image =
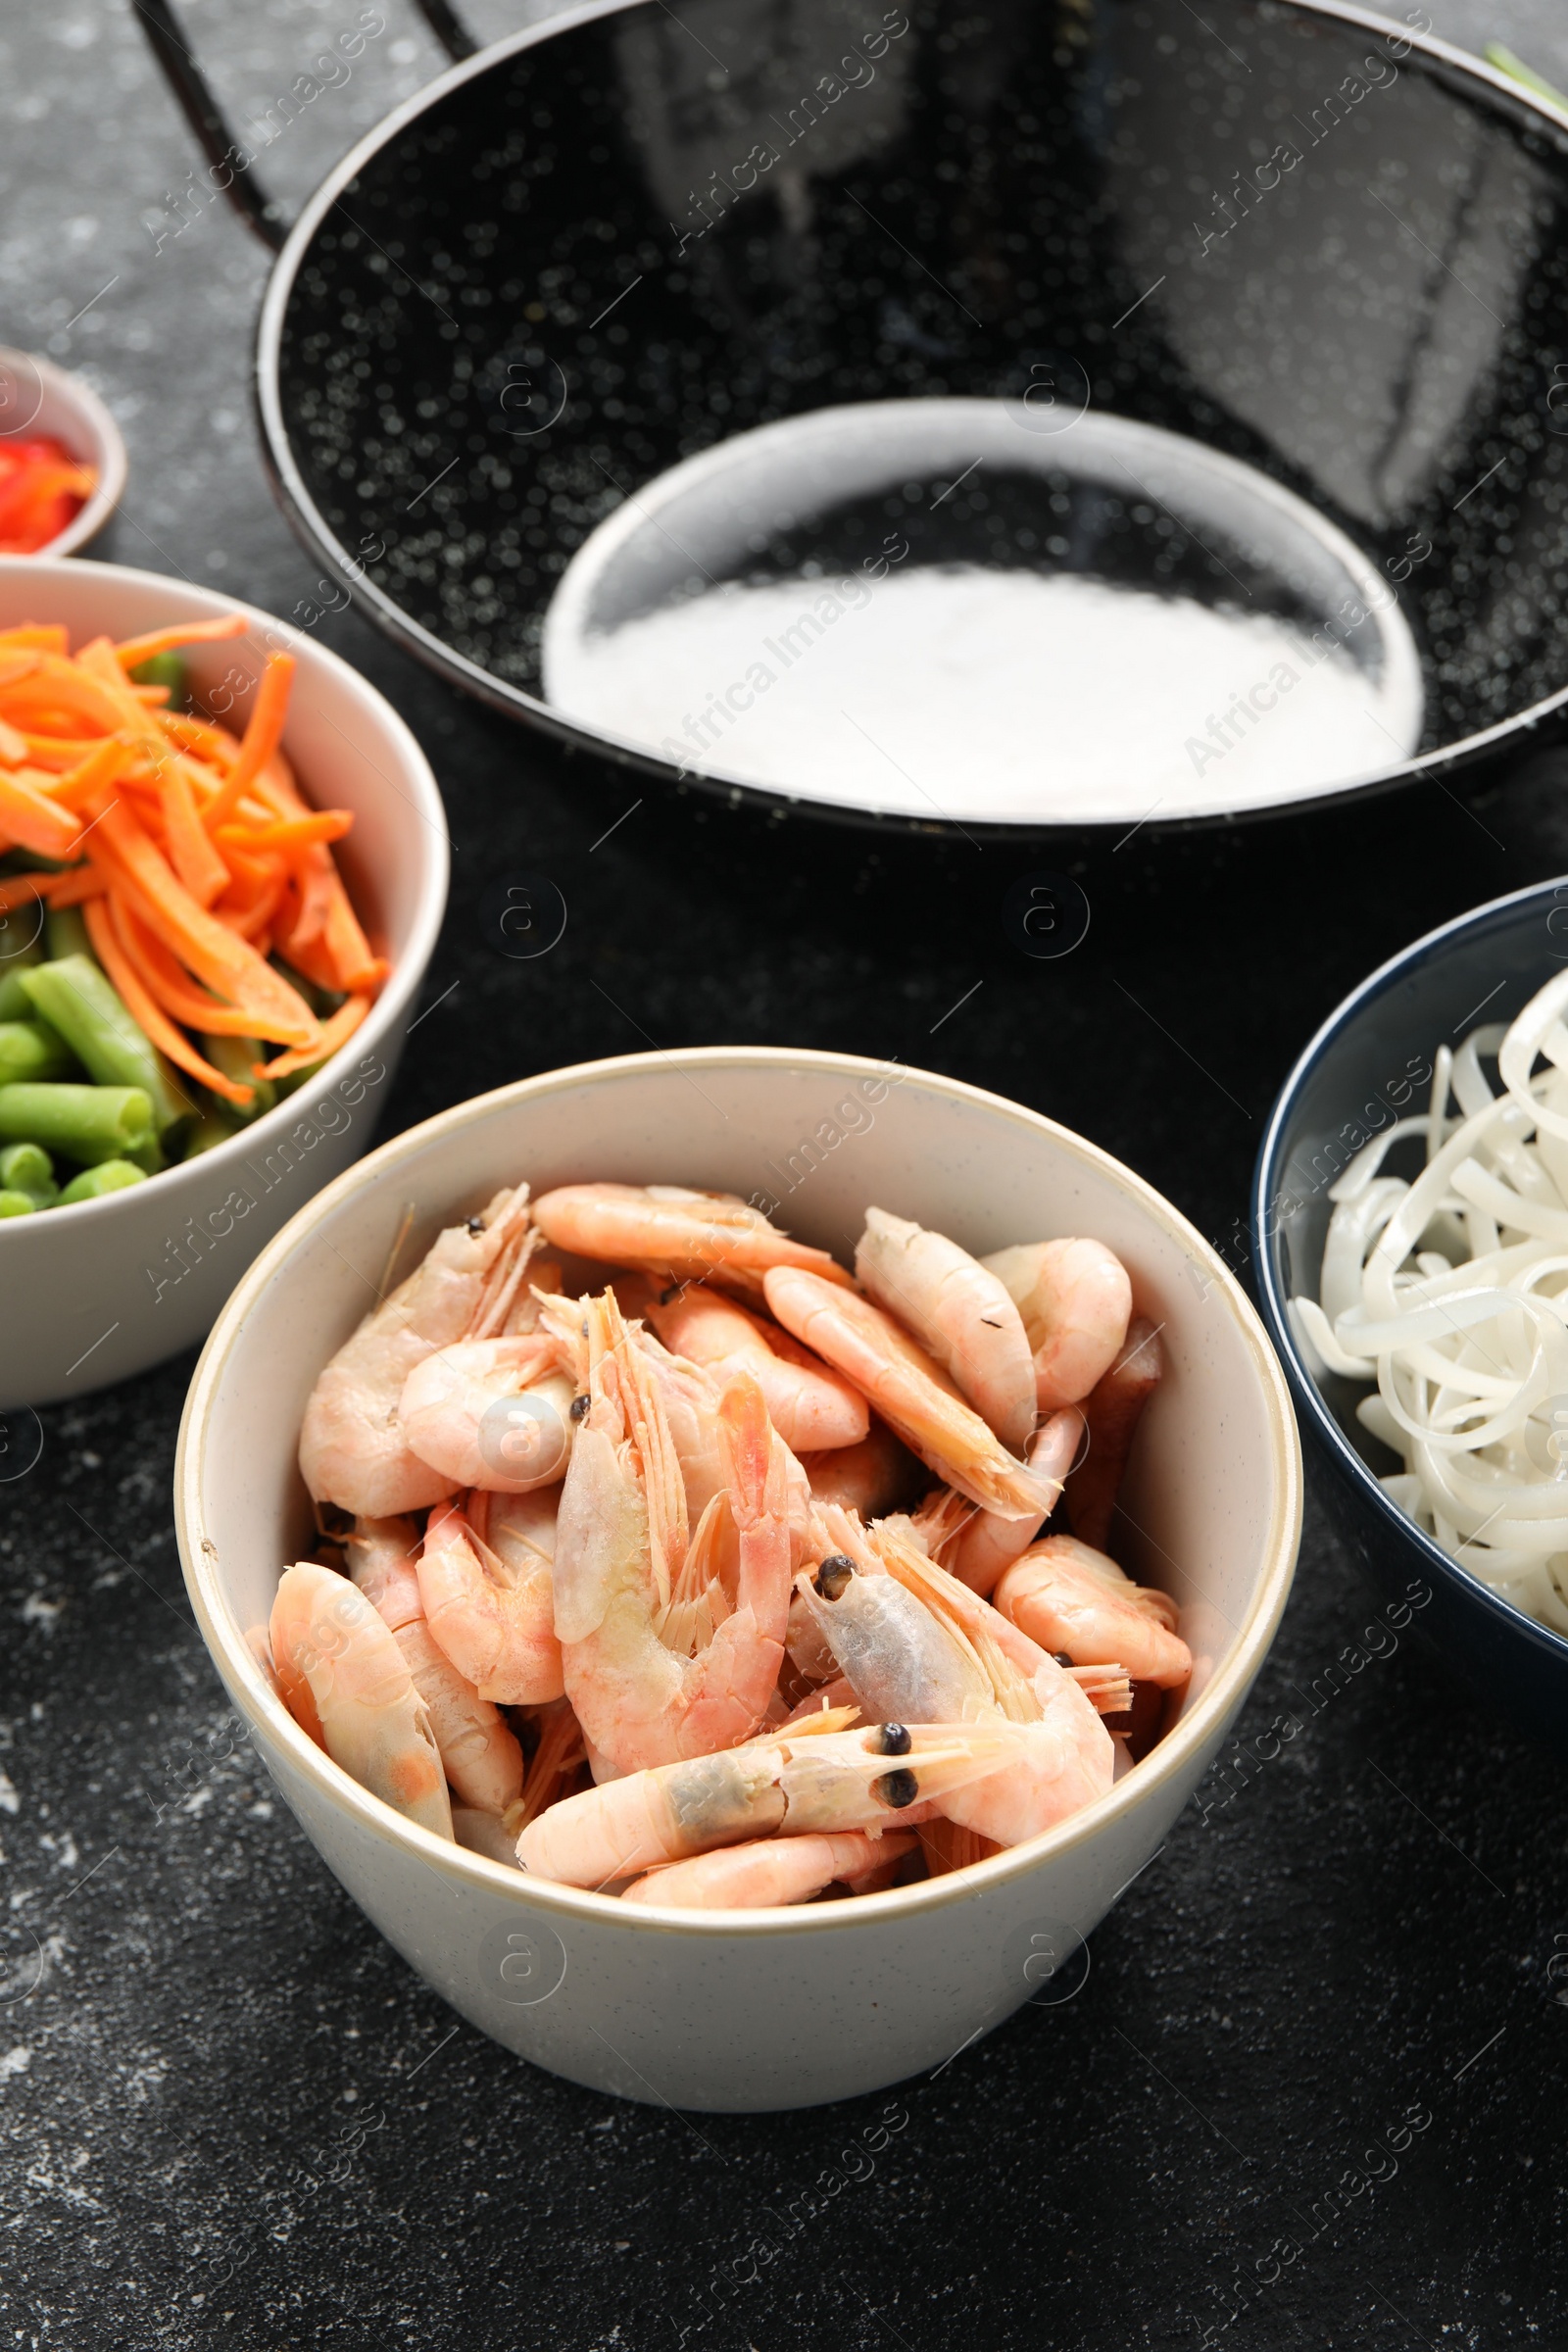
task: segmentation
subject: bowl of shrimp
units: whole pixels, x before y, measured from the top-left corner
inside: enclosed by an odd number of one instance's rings
[[[1139,1175],[1037,1113],[951,1079],[824,1052],[715,1048],[624,1057],[540,1075],[457,1106],[382,1147],[309,1202],[250,1267],[215,1326],[188,1395],[174,1482],[186,1585],[218,1671],[284,1797],[326,1863],[387,1939],[462,2015],[515,2053],[603,2092],[686,2107],[758,2112],[842,2099],[938,2064],[1028,2001],[1057,2001],[1082,1983],[1088,1935],[1153,1855],[1226,1735],[1278,1628],[1300,1536],[1300,1460],[1288,1391],[1258,1319],[1215,1250]]]

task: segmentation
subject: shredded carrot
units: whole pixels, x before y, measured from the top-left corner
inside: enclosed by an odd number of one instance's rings
[[[180,748],[209,762],[218,761],[224,770],[235,755],[235,746],[223,732],[209,722],[188,714],[165,710],[159,713],[160,724],[166,734]],[[210,779],[215,787],[217,779]]]
[[[0,647],[47,650],[65,656],[69,649],[69,633],[64,624],[37,624],[27,623],[0,630]]]
[[[27,871],[0,878],[0,911],[9,911],[32,899],[38,899],[52,906],[72,905],[101,893],[104,885],[89,866],[68,866],[58,871]]]
[[[210,830],[228,819],[245,792],[273,754],[279,741],[295,665],[294,658],[283,653],[270,656],[259,682],[237,759],[217,795],[204,812],[204,819]]]
[[[83,808],[94,799],[100,786],[114,783],[124,771],[131,758],[130,748],[120,737],[110,737],[103,741],[69,769],[58,776],[51,788],[50,797],[62,807],[75,809]]]
[[[199,992],[170,952],[138,917],[124,894],[110,894],[109,906],[122,947],[153,998],[173,1019],[203,1035],[256,1036],[259,1032],[251,1016]]]
[[[139,690],[131,686],[118,663],[111,640],[99,637],[80,649],[75,659],[78,669],[95,681],[121,715],[120,723],[132,739],[146,745],[156,761],[161,762],[168,758],[167,742],[155,716],[138,698]]]
[[[322,1023],[319,1044],[315,1048],[287,1052],[269,1062],[252,1064],[255,1075],[280,1078],[323,1061],[339,1049],[361,1024],[368,1011],[371,1000],[368,995],[356,995],[348,998],[340,1007]]]
[[[0,770],[0,832],[8,843],[48,858],[63,858],[69,855],[80,834],[79,824],[70,811],[60,807],[47,790],[38,789],[47,779],[32,780],[25,770],[11,772]]]
[[[177,760],[172,761],[161,787],[162,815],[169,857],[177,877],[201,906],[210,908],[231,883],[230,869],[201,820],[189,776]]]
[[[0,877],[0,911],[31,904],[82,907],[95,952],[143,1031],[170,1060],[226,1103],[246,1103],[255,1090],[216,1069],[200,1049],[202,1037],[245,1037],[283,1051],[256,1072],[284,1078],[322,1063],[358,1027],[389,968],[368,943],[336,865],[333,848],[352,829],[352,810],[310,806],[282,747],[295,660],[275,654],[261,668],[242,736],[214,716],[169,710],[169,688],[134,684],[131,672],[180,646],[216,646],[246,635],[250,617],[234,612],[216,620],[172,625],[118,642],[103,635],[72,652],[65,627],[31,622],[0,631],[0,845],[63,866]],[[300,990],[318,986],[342,1003],[319,1021]],[[274,945],[298,986],[269,959]]]
[[[161,1010],[121,950],[106,906],[99,901],[87,904],[84,919],[95,955],[129,1012],[148,1038],[168,1058],[221,1098],[245,1108],[255,1100],[254,1087],[228,1078],[197,1053],[184,1035]]]
[[[122,805],[110,803],[99,817],[93,839],[94,860],[109,865],[112,886],[126,882],[151,914],[152,922],[197,978],[238,1007],[270,1018],[294,1032],[280,1041],[290,1045],[313,1045],[319,1026],[303,998],[242,939],[199,905],[178,881],[164,856],[133,814]]]
[[[353,818],[350,811],[329,809],[287,819],[251,829],[225,824],[217,828],[218,838],[226,845],[255,850],[290,850],[318,843],[326,844],[342,838],[352,828]]]
[[[235,612],[211,621],[194,621],[171,626],[120,642],[114,649],[121,666],[128,672],[150,660],[188,644],[220,641],[244,635],[251,624],[246,613]]]
[[[48,899],[47,886],[53,877],[44,873],[24,872],[0,878],[0,911],[9,912],[32,900]]]
[[[89,862],[71,867],[50,878],[46,895],[49,905],[54,907],[63,907],[81,904],[104,895],[107,889],[107,881],[100,869]]]

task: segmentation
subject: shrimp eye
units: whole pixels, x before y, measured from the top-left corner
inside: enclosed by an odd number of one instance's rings
[[[585,1393],[573,1397],[569,1410],[569,1417],[574,1422],[580,1422],[589,1409],[591,1400],[589,1395]]]
[[[876,1728],[871,1737],[870,1744],[873,1752],[885,1755],[906,1755],[911,1752],[912,1739],[907,1727],[896,1722],[888,1722]]]
[[[917,1780],[913,1770],[901,1769],[882,1776],[872,1784],[872,1794],[881,1803],[893,1809],[903,1809],[913,1803],[918,1795]]]
[[[830,1601],[838,1601],[856,1573],[853,1562],[843,1553],[828,1556],[821,1562],[813,1580],[814,1589],[820,1596]]]
[[[1070,1668],[1074,1664],[1069,1652],[1057,1651],[1052,1654],[1055,1662],[1064,1669]]]
[[[475,1215],[466,1220],[466,1228],[471,1236],[477,1238],[486,1230],[481,1216]]]

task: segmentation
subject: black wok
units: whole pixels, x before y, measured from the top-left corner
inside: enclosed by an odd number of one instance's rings
[[[675,762],[573,721],[540,699],[543,613],[571,556],[604,517],[677,462],[748,427],[840,403],[956,395],[1023,401],[1034,387],[1184,434],[1250,464],[1307,502],[1380,566],[1420,649],[1427,708],[1419,747],[1315,800],[1393,792],[1421,775],[1487,784],[1523,746],[1560,741],[1568,676],[1568,119],[1436,40],[1322,0],[909,0],[908,13],[845,0],[606,0],[468,58],[389,118],[333,172],[284,241],[261,314],[256,378],[269,463],[289,519],[388,632],[463,689],[563,741],[675,782]],[[924,562],[964,554],[963,533],[1007,534],[980,502],[883,504]],[[725,798],[855,815],[726,775],[720,749],[683,783]],[[1135,526],[1101,507],[1063,561],[1104,568],[1109,540]],[[810,559],[810,517],[786,556]]]

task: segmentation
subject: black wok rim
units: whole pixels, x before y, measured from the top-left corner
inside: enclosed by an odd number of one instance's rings
[[[678,768],[649,748],[589,727],[479,666],[416,620],[368,578],[320,514],[295,458],[280,392],[282,328],[296,278],[322,223],[351,181],[403,132],[459,87],[556,36],[644,4],[646,0],[588,0],[488,47],[431,80],[351,148],[306,203],[275,259],[258,319],[254,384],[264,462],[285,518],[307,551],[351,580],[375,625],[427,667],[486,706],[595,760],[648,775],[678,794],[690,790],[716,804],[779,816],[799,815],[862,831],[1006,841],[1101,837],[1125,826],[1125,817],[965,823],[815,799],[710,769]],[[1423,759],[1409,760],[1350,783],[1256,808],[1146,820],[1137,830],[1161,833],[1209,832],[1284,820],[1381,797],[1471,767],[1516,737],[1522,749],[1568,707],[1567,684],[1529,709]],[[1344,0],[1287,0],[1295,12],[1409,43],[1409,50],[1474,87],[1477,95],[1562,137],[1568,134],[1568,115],[1487,63],[1432,35]],[[1543,748],[1561,739],[1561,725],[1538,735]]]

